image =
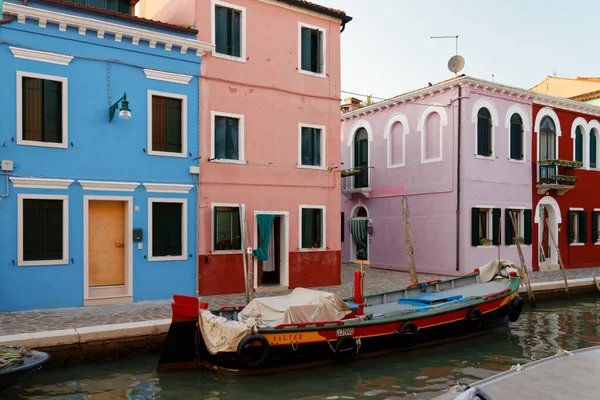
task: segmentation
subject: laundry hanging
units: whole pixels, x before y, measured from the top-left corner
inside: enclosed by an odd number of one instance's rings
[[[258,229],[260,240],[260,246],[252,251],[252,255],[260,261],[264,261],[268,260],[268,252],[271,233],[275,216],[267,214],[260,214],[255,218],[257,219]]]
[[[364,217],[353,217],[349,219],[349,226],[352,237],[356,240],[357,244],[357,259],[367,260],[367,239],[368,241],[367,228],[368,218]]]

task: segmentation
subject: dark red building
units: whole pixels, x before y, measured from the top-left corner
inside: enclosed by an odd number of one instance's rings
[[[557,243],[561,258],[566,268],[596,267],[600,265],[600,164],[598,159],[600,140],[600,111],[596,111],[594,107],[583,103],[579,106],[568,100],[556,108],[535,104],[535,98],[533,108],[532,163],[534,220],[533,239],[533,269],[559,269],[559,255],[553,241],[553,236]]]

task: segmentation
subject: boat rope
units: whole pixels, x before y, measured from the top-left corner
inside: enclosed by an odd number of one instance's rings
[[[524,371],[524,367],[519,364],[515,365],[512,365],[510,369],[510,371],[515,370],[518,372],[522,371],[523,369]]]
[[[448,391],[448,392],[453,393],[459,393],[463,392],[470,387],[467,385],[462,385],[457,382],[456,385],[452,386]]]
[[[357,338],[356,339],[356,354],[358,354],[361,346],[361,338],[359,337]]]
[[[565,354],[571,356],[573,355],[573,353],[569,351],[565,350],[561,348],[559,348],[556,354],[558,355],[563,354]]]
[[[294,346],[294,342],[291,342],[291,344],[293,351],[297,351],[299,344],[298,340],[295,344]]]
[[[327,342],[327,343],[331,349],[334,354],[336,353],[336,352],[332,345],[331,344],[329,339],[325,341]]]

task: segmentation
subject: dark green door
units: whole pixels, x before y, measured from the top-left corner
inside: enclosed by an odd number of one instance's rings
[[[355,135],[354,144],[354,167],[360,170],[359,174],[355,176],[355,188],[365,188],[369,186],[368,177],[368,134],[364,128],[360,128]]]

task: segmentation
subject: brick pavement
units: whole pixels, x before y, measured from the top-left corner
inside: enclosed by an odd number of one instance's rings
[[[129,304],[83,307],[4,313],[0,313],[0,336],[15,334],[78,328],[101,325],[164,319],[171,319],[170,300],[148,301]],[[396,290],[406,287],[410,281],[409,274],[404,272],[385,270],[366,267],[365,294]],[[332,292],[343,298],[352,297],[353,283],[353,276],[356,266],[351,264],[342,264],[342,285],[314,288],[321,290]],[[224,305],[238,305],[245,304],[245,294],[240,294],[228,295],[206,296],[201,297],[201,301],[209,302],[209,308],[217,308]],[[555,281],[563,279],[561,271],[543,271],[530,273],[531,282]],[[600,277],[600,268],[590,269],[567,270],[568,279],[591,277],[595,271]],[[444,279],[444,276],[424,274],[419,274],[419,280],[423,281],[435,279]],[[276,295],[271,293],[258,293],[259,297]],[[277,293],[285,294],[291,291]]]

